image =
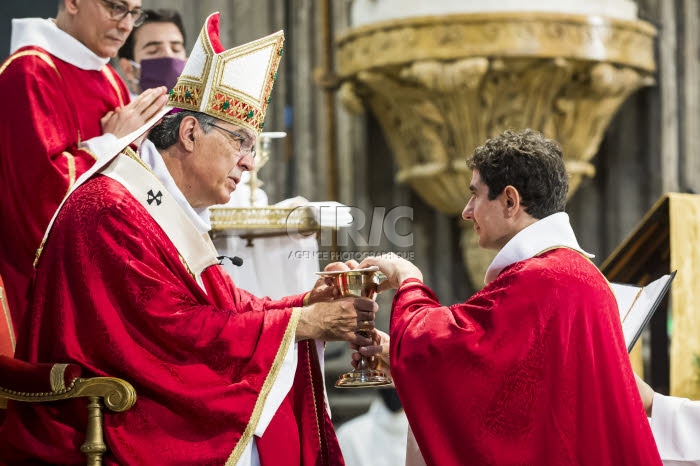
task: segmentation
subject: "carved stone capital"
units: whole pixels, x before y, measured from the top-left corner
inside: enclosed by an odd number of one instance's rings
[[[653,83],[654,62],[653,47],[655,29],[648,23],[569,15],[533,13],[503,13],[442,16],[396,20],[364,26],[350,31],[338,40],[338,67],[341,80],[341,101],[356,113],[362,102],[375,114],[393,151],[398,166],[397,181],[408,184],[431,205],[442,212],[457,215],[463,210],[470,174],[464,162],[476,146],[507,129],[533,128],[561,142],[571,178],[570,193],[574,193],[583,176],[593,176],[596,170],[590,162],[615,111],[631,92]]]

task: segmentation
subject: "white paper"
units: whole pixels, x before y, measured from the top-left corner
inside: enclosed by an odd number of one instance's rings
[[[611,287],[615,295],[617,301],[627,348],[631,350],[630,346],[633,341],[647,321],[647,318],[655,309],[654,305],[659,301],[673,275],[667,274],[643,287],[616,283],[611,283]]]

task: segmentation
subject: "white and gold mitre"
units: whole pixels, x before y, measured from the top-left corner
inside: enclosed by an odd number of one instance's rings
[[[201,112],[246,128],[258,134],[262,131],[266,111],[282,54],[284,37],[283,30],[265,37],[225,51],[219,39],[219,12],[209,16],[187,61],[186,65],[175,86],[169,93],[168,105],[177,108]]]

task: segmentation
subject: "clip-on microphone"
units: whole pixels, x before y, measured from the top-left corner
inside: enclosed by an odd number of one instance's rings
[[[236,266],[242,266],[243,262],[243,259],[237,256],[227,256],[223,255],[216,258],[219,260],[219,265],[223,265],[225,259],[229,259],[232,264]]]

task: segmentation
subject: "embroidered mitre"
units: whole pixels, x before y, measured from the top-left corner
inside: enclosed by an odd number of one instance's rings
[[[228,50],[222,46],[219,37],[219,13],[214,13],[208,17],[188,59],[186,65],[175,86],[169,93],[168,106],[183,109],[201,112],[246,128],[258,134],[263,130],[266,111],[282,54],[284,37],[282,30],[268,36]]]

